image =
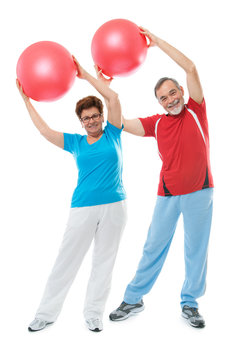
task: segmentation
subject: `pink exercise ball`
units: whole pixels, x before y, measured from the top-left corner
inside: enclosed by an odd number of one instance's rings
[[[104,74],[111,77],[116,76],[124,76],[129,75],[134,72],[144,61],[146,57],[148,47],[146,37],[140,33],[139,27],[131,21],[124,19],[114,19],[103,24],[96,32],[93,37],[91,47],[92,56],[95,64],[101,69]]]
[[[23,88],[26,95],[31,98],[38,101],[53,101],[60,98],[70,89],[74,82],[77,73],[76,66],[72,58],[72,55],[62,46],[56,42],[48,41],[41,41],[36,43],[35,43],[26,48],[20,56],[17,65],[17,77]]]

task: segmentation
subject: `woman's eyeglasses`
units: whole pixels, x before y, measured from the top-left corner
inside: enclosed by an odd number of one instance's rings
[[[96,113],[91,116],[86,116],[82,118],[81,119],[81,120],[84,124],[89,122],[91,119],[94,120],[99,120],[99,118],[103,115],[100,113]]]

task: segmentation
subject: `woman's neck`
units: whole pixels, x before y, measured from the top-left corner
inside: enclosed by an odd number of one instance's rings
[[[103,133],[103,131],[102,129],[99,133],[90,135],[89,133],[87,136],[88,143],[93,143],[99,140],[101,137]]]

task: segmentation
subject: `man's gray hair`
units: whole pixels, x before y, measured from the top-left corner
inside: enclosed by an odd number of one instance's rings
[[[162,77],[164,78],[159,79],[156,85],[155,86],[154,91],[156,98],[157,96],[156,91],[157,93],[157,91],[165,81],[170,80],[174,83],[179,90],[180,90],[180,86],[178,82],[175,79],[167,77]]]

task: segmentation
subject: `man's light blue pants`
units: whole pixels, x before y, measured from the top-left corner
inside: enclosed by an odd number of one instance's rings
[[[206,281],[208,245],[211,225],[213,204],[213,189],[209,188],[192,193],[184,195],[164,197],[158,196],[155,207],[151,224],[149,230],[147,239],[143,250],[143,254],[141,259],[135,276],[126,289],[124,297],[124,301],[130,304],[134,304],[140,301],[144,295],[150,291],[156,280],[162,268],[172,241],[180,214],[183,213],[184,231],[184,247],[185,269],[185,279],[181,293],[181,306],[187,305],[191,307],[198,307],[197,299],[205,293]]]

